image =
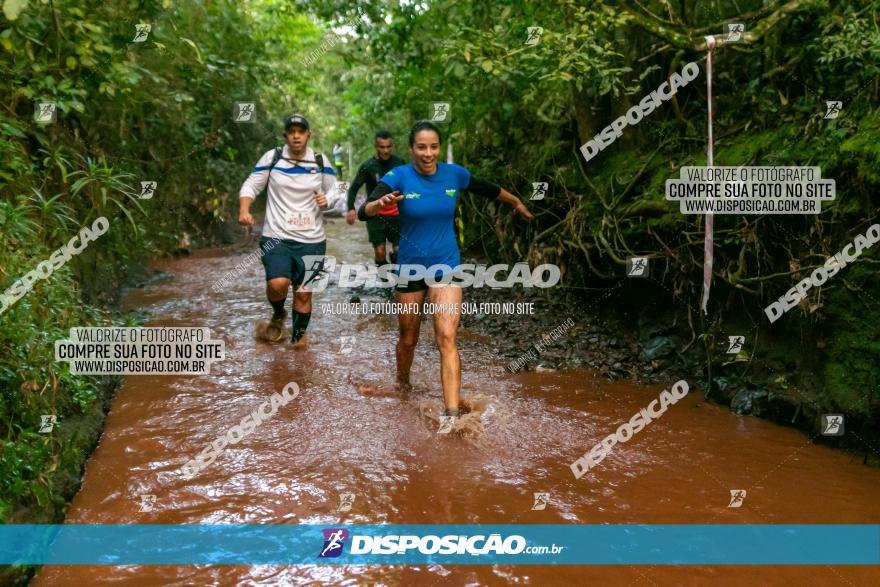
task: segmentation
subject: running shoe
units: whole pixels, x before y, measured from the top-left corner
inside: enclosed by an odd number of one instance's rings
[[[272,342],[278,342],[286,335],[285,328],[285,322],[287,315],[286,309],[281,315],[273,315],[269,322],[269,325],[266,330],[266,338]]]

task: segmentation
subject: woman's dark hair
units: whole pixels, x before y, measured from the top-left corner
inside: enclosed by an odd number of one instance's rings
[[[426,130],[432,131],[436,133],[438,137],[438,141],[442,144],[442,136],[439,127],[429,120],[420,120],[415,123],[410,130],[408,139],[410,147],[414,146],[415,138],[417,133]]]

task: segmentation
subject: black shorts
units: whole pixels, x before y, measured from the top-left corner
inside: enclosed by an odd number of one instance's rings
[[[367,227],[369,241],[373,246],[384,245],[388,240],[397,247],[400,237],[398,215],[377,215],[368,219],[366,223]]]
[[[326,241],[315,243],[303,243],[292,240],[282,240],[270,237],[260,237],[260,248],[266,251],[262,258],[266,276],[266,281],[276,278],[285,278],[290,280],[294,286],[302,284],[308,269],[310,277],[316,274],[312,273],[323,268],[323,259],[308,259],[304,262],[303,256],[324,256],[326,251]],[[307,260],[310,266],[306,267]]]
[[[412,280],[408,281],[406,285],[399,285],[395,286],[395,291],[399,293],[412,293],[429,290],[429,286],[424,279],[419,280]]]

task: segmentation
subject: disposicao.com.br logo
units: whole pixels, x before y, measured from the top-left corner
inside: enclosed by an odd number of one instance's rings
[[[424,535],[388,535],[378,536],[356,535],[351,537],[350,555],[403,555],[411,553],[426,555],[470,555],[475,556],[486,555],[559,554],[566,547],[557,545],[545,546],[528,545],[526,539],[520,535],[511,535],[504,537],[500,534],[495,533],[488,535]],[[319,558],[337,557],[343,552],[344,544],[349,535],[348,531],[343,529],[323,529],[324,545]]]
[[[305,271],[303,286],[312,292],[323,292],[332,281],[340,288],[370,287],[387,288],[407,285],[411,282],[423,280],[428,286],[447,285],[451,284],[463,288],[470,287],[511,288],[517,285],[527,288],[534,287],[544,289],[557,285],[561,277],[561,268],[552,264],[540,264],[533,269],[526,263],[522,262],[511,265],[497,264],[489,266],[474,264],[460,264],[454,267],[444,264],[427,266],[415,264],[385,264],[380,266],[359,264],[337,263],[335,257],[326,255],[304,255],[303,260]]]

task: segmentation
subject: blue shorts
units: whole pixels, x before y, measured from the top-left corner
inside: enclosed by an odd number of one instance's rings
[[[308,255],[317,256],[325,256],[326,248],[326,241],[315,243],[303,243],[292,240],[282,240],[270,237],[260,237],[260,248],[266,251],[262,258],[266,276],[266,281],[276,278],[285,278],[290,280],[294,286],[302,284],[307,268],[311,277],[323,268],[323,260],[310,260],[310,266],[306,267],[303,257]]]

